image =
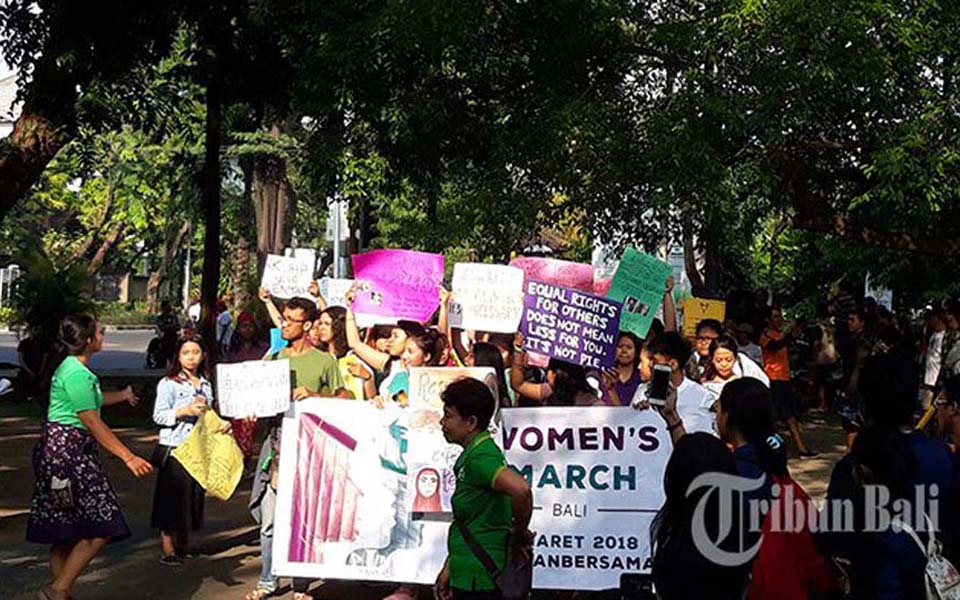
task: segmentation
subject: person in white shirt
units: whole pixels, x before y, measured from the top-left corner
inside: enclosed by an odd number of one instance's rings
[[[706,370],[703,384],[718,400],[723,388],[728,382],[741,378],[749,378],[756,379],[769,389],[770,385],[769,379],[765,372],[744,353],[739,351],[736,341],[730,335],[723,335],[711,343],[710,350],[710,361]]]
[[[746,355],[762,369],[763,364],[762,351],[759,345],[753,342],[754,329],[752,325],[748,323],[742,323],[737,326],[736,333],[736,339],[741,353]]]
[[[924,372],[924,386],[923,403],[924,411],[928,408],[936,393],[942,364],[942,350],[946,329],[946,321],[942,310],[936,310],[929,316],[929,326],[932,333],[929,339]]]
[[[700,431],[716,435],[715,426],[715,413],[711,410],[716,400],[713,394],[701,385],[686,377],[683,370],[686,359],[690,354],[689,346],[678,333],[672,331],[663,333],[649,348],[653,364],[669,366],[671,370],[670,388],[666,405],[658,410],[666,422],[668,431],[674,441],[685,434]],[[636,410],[644,410],[651,407],[647,397],[649,383],[638,387],[631,404]]]

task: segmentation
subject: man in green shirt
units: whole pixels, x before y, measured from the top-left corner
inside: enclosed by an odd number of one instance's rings
[[[282,312],[281,335],[290,345],[267,360],[288,359],[291,371],[292,399],[298,401],[306,398],[348,394],[343,391],[343,383],[337,360],[331,353],[319,351],[311,345],[307,334],[317,317],[316,305],[305,298],[294,298],[287,301]],[[249,507],[261,526],[260,531],[262,562],[261,577],[256,588],[246,596],[252,600],[258,600],[274,594],[279,586],[272,573],[272,545],[280,429],[279,425],[272,428],[264,442],[258,462]],[[293,579],[294,599],[308,598],[307,592],[311,579]]]
[[[501,598],[500,593],[491,576],[470,547],[460,530],[460,525],[464,525],[478,545],[492,558],[498,569],[502,569],[506,562],[508,544],[514,544],[514,554],[528,558],[532,535],[528,530],[532,509],[532,492],[525,479],[507,466],[503,454],[486,431],[495,409],[495,401],[489,389],[484,383],[472,378],[464,378],[451,383],[442,394],[444,413],[441,423],[444,435],[448,442],[463,446],[464,450],[453,467],[458,481],[451,501],[455,518],[448,535],[448,558],[436,582],[436,593],[441,598],[476,600]]]
[[[288,346],[270,358],[275,359],[286,359],[290,362],[292,390],[292,399],[299,400],[314,396],[331,396],[344,386],[337,359],[330,353],[317,350],[310,342],[307,334],[316,319],[317,311],[313,302],[302,298],[293,298],[287,302],[283,309],[281,333],[283,338],[289,342]]]

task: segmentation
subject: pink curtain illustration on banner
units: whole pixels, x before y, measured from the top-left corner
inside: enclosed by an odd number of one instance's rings
[[[294,484],[289,561],[296,562],[323,563],[323,543],[353,540],[356,533],[355,522],[359,491],[349,477],[350,457],[358,442],[338,428],[315,415],[305,414],[300,417],[297,451],[297,466]]]

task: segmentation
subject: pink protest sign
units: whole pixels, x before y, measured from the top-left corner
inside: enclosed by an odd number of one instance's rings
[[[352,256],[353,273],[357,291],[352,308],[358,313],[419,321],[428,321],[439,306],[438,286],[442,283],[444,268],[444,259],[442,255],[404,250],[377,250]]]
[[[593,284],[593,294],[600,296],[605,296],[610,288],[613,280],[612,276],[607,278],[596,279]]]
[[[525,280],[534,280],[570,288],[589,293],[594,293],[594,266],[555,259],[536,257],[519,257],[511,260],[510,265],[522,269],[525,273]]]

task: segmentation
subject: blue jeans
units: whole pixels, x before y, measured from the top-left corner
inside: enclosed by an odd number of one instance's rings
[[[272,575],[272,550],[276,496],[275,490],[268,484],[264,493],[261,506],[260,542],[262,563],[260,580],[258,584],[259,588],[276,591],[278,587],[278,580]]]

